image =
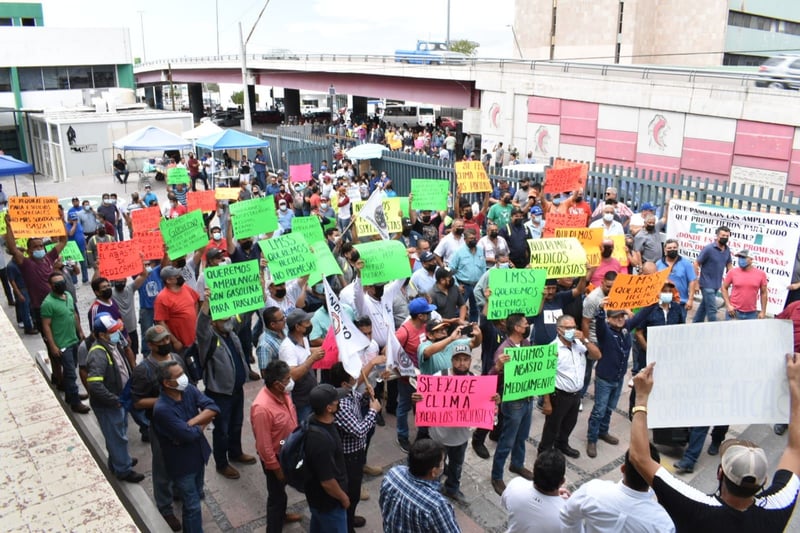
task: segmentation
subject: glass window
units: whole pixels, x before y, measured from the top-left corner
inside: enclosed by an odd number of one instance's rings
[[[68,76],[66,67],[43,67],[42,72],[45,90],[70,89]]]
[[[43,85],[41,68],[37,67],[32,67],[30,68],[21,68],[18,70],[20,83],[20,87],[21,91],[38,91],[43,90]]]
[[[21,18],[21,25],[24,26],[28,26],[33,27],[31,26],[36,26],[36,22],[34,18]]]
[[[13,25],[12,20],[11,18],[7,17],[4,17],[0,18],[0,26],[11,26]]]
[[[11,87],[10,68],[0,68],[0,92],[9,92],[12,90]]]
[[[93,66],[93,73],[94,87],[97,88],[116,87],[116,78],[115,73],[116,69],[114,65]]]
[[[76,67],[69,67],[69,84],[71,89],[77,89],[92,88],[91,67],[78,66]]]

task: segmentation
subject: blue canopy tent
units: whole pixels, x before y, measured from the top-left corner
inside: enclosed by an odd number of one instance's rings
[[[133,132],[113,142],[113,147],[124,151],[128,151],[181,150],[191,149],[192,143],[177,135],[170,132],[154,126],[149,126]],[[124,189],[127,190],[127,182]]]
[[[17,187],[16,174],[30,174],[34,175],[33,183],[34,185],[34,195],[37,195],[36,189],[34,167],[30,164],[26,162],[18,160],[11,156],[7,155],[0,155],[0,176],[13,176],[15,187],[15,194],[19,195]]]
[[[195,145],[199,148],[210,150],[213,152],[218,150],[239,149],[269,147],[270,145],[267,140],[252,136],[233,129],[226,129],[221,131],[196,140]],[[212,168],[212,176],[216,175],[215,169]],[[213,157],[211,161],[216,161]]]

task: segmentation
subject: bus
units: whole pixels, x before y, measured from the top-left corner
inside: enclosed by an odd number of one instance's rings
[[[419,104],[407,102],[400,104],[386,104],[383,111],[383,120],[396,126],[402,126],[404,123],[411,127],[416,126],[425,126],[429,124],[435,125],[438,110],[437,106],[429,104]]]

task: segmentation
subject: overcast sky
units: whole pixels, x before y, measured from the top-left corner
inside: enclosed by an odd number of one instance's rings
[[[275,49],[287,49],[297,52],[371,54],[393,54],[395,49],[413,47],[417,39],[445,40],[448,0],[271,0],[248,45],[247,53],[260,53]],[[57,27],[129,27],[133,57],[142,57],[142,35],[139,10],[144,28],[146,60],[216,54],[216,7],[219,3],[219,50],[221,54],[239,54],[239,21],[246,37],[264,4],[264,0],[140,0],[136,1],[106,0],[42,0],[45,25]],[[494,0],[489,3],[477,0],[451,0],[451,40],[466,38],[480,43],[479,55],[485,57],[512,57],[514,48],[510,25],[513,20],[514,0]]]

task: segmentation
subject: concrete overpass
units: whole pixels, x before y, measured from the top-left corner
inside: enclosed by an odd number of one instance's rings
[[[333,83],[338,92],[420,101],[465,108],[464,131],[481,135],[481,147],[490,150],[500,141],[538,158],[561,157],[752,184],[800,192],[800,103],[796,92],[755,87],[759,74],[722,70],[493,59],[471,59],[457,65],[408,65],[395,62],[393,56],[353,55],[286,55],[279,56],[248,56],[248,72],[253,83],[324,92]],[[241,64],[238,56],[169,59],[136,66],[135,75],[139,84],[165,84],[170,71],[174,82],[208,82],[241,83]]]

